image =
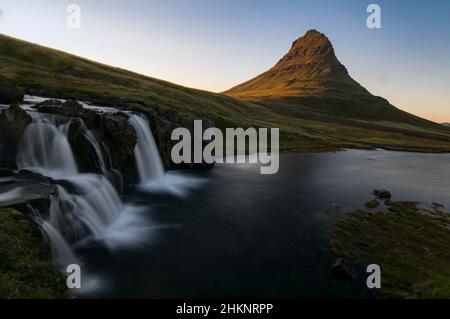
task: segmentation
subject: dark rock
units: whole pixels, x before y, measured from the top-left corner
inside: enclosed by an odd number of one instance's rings
[[[35,107],[39,112],[43,113],[56,114],[68,117],[78,117],[78,112],[80,115],[83,110],[82,105],[77,102],[73,100],[67,100],[66,102],[56,99],[49,99],[45,101],[36,105]]]
[[[8,104],[15,103],[23,101],[24,95],[24,91],[18,87],[10,81],[5,78],[1,76],[0,77],[0,104]]]
[[[0,184],[0,207],[8,207],[17,209],[21,211],[28,211],[30,206],[37,209],[43,213],[48,213],[51,203],[51,199],[53,196],[57,196],[57,187],[52,179],[44,176],[23,170],[18,173],[14,173],[8,177],[9,178]],[[6,194],[14,194],[16,191],[16,196],[6,196]]]
[[[390,192],[386,190],[381,189],[377,189],[373,191],[373,193],[374,195],[381,199],[390,199],[392,197],[391,192]]]
[[[31,123],[32,119],[24,110],[22,110],[18,104],[12,104],[9,108],[0,112],[0,145],[2,146],[0,150],[0,167],[4,168],[15,169],[16,167],[15,160],[18,149],[18,146],[21,140],[26,127]]]
[[[12,170],[11,170],[0,168],[0,177],[9,177],[14,175],[14,171]]]
[[[332,265],[332,269],[333,273],[340,277],[346,278],[349,279],[356,279],[356,276],[353,270],[348,261],[343,258],[337,258]]]

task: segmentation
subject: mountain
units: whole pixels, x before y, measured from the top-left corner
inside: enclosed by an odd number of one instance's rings
[[[414,125],[437,128],[436,124],[404,112],[391,105],[383,98],[374,96],[351,77],[346,68],[337,58],[333,47],[329,39],[323,34],[315,30],[311,30],[295,41],[289,51],[273,68],[250,80],[234,87],[223,93],[229,96],[242,100],[251,101],[273,107],[279,111],[286,112],[286,108],[292,108],[332,116],[368,120],[399,122]]]
[[[330,95],[345,96],[349,94],[367,96],[371,94],[350,77],[345,67],[338,61],[331,43],[325,35],[315,30],[311,30],[294,42],[290,50],[274,67],[253,79],[249,81],[234,87],[225,93],[237,98],[254,100],[271,99],[294,96],[319,96]]]
[[[440,123],[443,125],[447,127],[450,127],[450,123]]]
[[[382,147],[392,149],[431,151],[450,151],[450,129],[443,126],[410,115],[391,106],[383,99],[374,97],[349,77],[344,67],[337,61],[328,40],[317,32],[309,32],[307,40],[297,41],[295,47],[299,49],[298,57],[287,55],[274,74],[271,83],[270,73],[266,74],[263,81],[258,81],[259,92],[269,92],[274,83],[279,82],[275,90],[284,96],[277,97],[269,94],[254,94],[251,98],[230,93],[219,94],[189,88],[93,61],[67,53],[0,34],[0,92],[5,83],[13,83],[19,90],[14,92],[41,96],[89,101],[98,105],[122,107],[132,109],[136,104],[172,119],[180,117],[212,119],[217,127],[280,127],[280,146],[282,150],[299,151],[325,151],[346,148],[365,148]],[[323,44],[315,47],[315,55],[303,49],[314,46],[317,40]],[[382,107],[361,102],[365,100],[373,100]],[[302,77],[310,79],[309,83],[302,84]],[[358,111],[348,112],[352,108]],[[6,92],[11,91],[5,86]]]

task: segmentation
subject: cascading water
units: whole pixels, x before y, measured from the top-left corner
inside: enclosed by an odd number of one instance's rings
[[[96,155],[98,165],[100,169],[102,174],[112,183],[119,189],[122,190],[123,185],[123,181],[122,174],[116,169],[112,168],[112,162],[109,150],[105,144],[98,140],[94,132],[90,130],[85,126],[84,122],[83,123],[84,131],[83,136],[89,143],[93,149]]]
[[[70,122],[60,123],[55,116],[47,116],[43,117],[34,117],[32,122],[25,131],[17,159],[17,166],[21,169],[28,169],[59,180],[64,180],[66,187],[58,186],[58,196],[52,202],[49,219],[41,222],[42,227],[51,241],[52,249],[56,254],[55,259],[60,263],[71,263],[74,255],[70,248],[70,244],[76,243],[91,235],[95,237],[103,236],[106,229],[118,219],[124,207],[117,192],[111,184],[104,176],[95,174],[80,174],[67,136]]]
[[[135,160],[139,177],[139,186],[140,190],[155,192],[165,192],[180,196],[187,196],[187,189],[194,188],[203,183],[203,180],[197,178],[187,177],[185,175],[174,172],[165,172],[163,164],[154,138],[150,129],[149,123],[144,115],[129,113],[129,122],[135,129],[137,137],[137,143],[135,149]]]
[[[76,164],[67,136],[69,126],[70,122],[62,124],[58,122],[56,117],[38,117],[33,119],[33,123],[29,124],[24,134],[20,147],[20,151],[17,157],[17,167],[24,168],[35,171],[47,176],[58,178],[62,176],[73,175],[79,174]]]
[[[164,176],[164,167],[154,138],[149,128],[148,120],[143,116],[139,114],[130,114],[129,122],[135,129],[137,136],[137,144],[134,152],[140,184],[144,184],[162,179]]]

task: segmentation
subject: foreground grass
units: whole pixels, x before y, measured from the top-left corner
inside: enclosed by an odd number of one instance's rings
[[[355,265],[379,264],[381,268],[382,274],[382,288],[377,291],[381,296],[391,298],[450,298],[450,215],[442,210],[442,206],[433,203],[432,208],[425,211],[421,211],[417,202],[393,202],[388,212],[380,212],[372,213],[360,210],[353,211],[343,220],[337,223],[331,243],[332,251],[338,256],[346,259]]]
[[[29,221],[26,220],[22,213],[11,209],[0,209],[0,298],[5,299],[43,299],[62,298],[67,297],[66,293],[65,278],[55,268],[52,264],[42,253],[41,241],[39,234],[35,234]]]

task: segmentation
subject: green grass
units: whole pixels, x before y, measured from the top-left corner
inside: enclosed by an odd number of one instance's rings
[[[40,234],[35,234],[30,224],[20,212],[10,209],[0,209],[0,299],[44,299],[63,298],[67,297],[65,281],[63,275],[58,272],[42,251]]]
[[[450,243],[450,215],[442,210],[442,206],[435,204],[427,212],[420,211],[418,202],[393,202],[388,212],[382,212],[370,213],[359,210],[353,211],[343,220],[337,223],[333,237],[330,243],[333,251],[337,256],[345,258],[356,265],[378,264],[381,268],[382,286],[377,292],[381,296],[389,298],[450,298]]]
[[[59,51],[0,35],[0,73],[6,78],[16,82],[21,88],[51,97],[62,97],[90,101],[100,105],[122,106],[127,103],[139,103],[147,107],[162,110],[169,108],[176,109],[180,114],[193,118],[198,118],[205,114],[217,123],[217,127],[273,127],[280,128],[281,140],[280,150],[285,151],[307,152],[316,151],[332,151],[344,148],[363,148],[382,147],[401,150],[438,151],[450,151],[450,141],[441,141],[430,138],[416,137],[407,134],[387,132],[381,129],[371,129],[302,118],[277,112],[265,106],[239,100],[223,95],[192,89],[95,62]],[[436,127],[429,127],[408,122],[400,122],[395,118],[390,122],[383,117],[383,125],[396,127],[405,126],[417,130],[436,132]],[[442,134],[450,135],[450,130],[443,127]]]

